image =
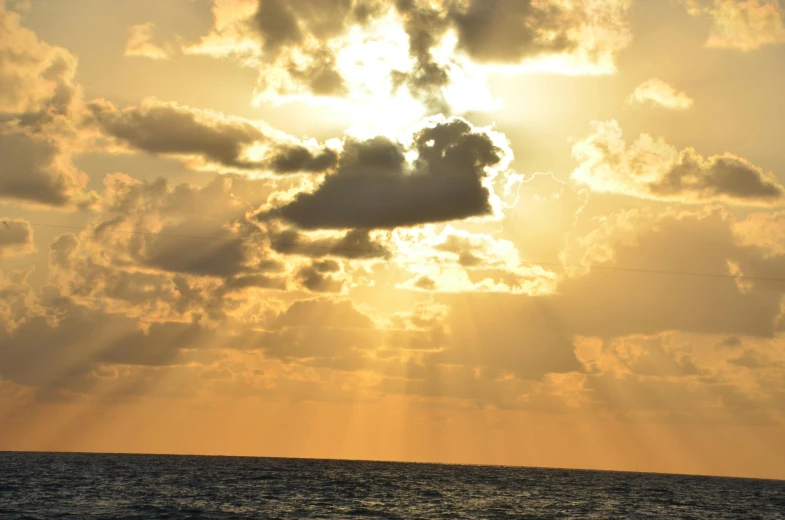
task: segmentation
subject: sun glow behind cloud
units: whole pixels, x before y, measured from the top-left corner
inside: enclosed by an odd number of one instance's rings
[[[779,476],[783,411],[782,289],[784,218],[777,117],[769,98],[781,82],[777,74],[737,77],[743,61],[776,72],[778,10],[762,0],[739,3],[701,2],[723,42],[674,34],[669,24],[656,37],[681,47],[646,47],[654,30],[647,16],[638,21],[641,45],[631,38],[631,2],[590,0],[368,2],[357,0],[264,0],[276,25],[263,24],[260,0],[214,0],[213,10],[171,20],[158,11],[135,11],[134,26],[105,17],[118,42],[79,47],[90,17],[69,20],[56,35],[35,3],[24,17],[0,9],[0,84],[0,147],[12,157],[0,166],[0,358],[0,449],[88,449],[371,458],[553,465]],[[199,78],[228,78],[232,66],[244,73],[225,91],[248,95],[235,104]],[[630,109],[629,96],[638,84],[638,101],[681,110]],[[744,453],[727,454],[726,439],[747,443]],[[97,13],[117,13],[118,5],[96,0]],[[10,63],[2,49],[23,50],[24,59]],[[645,4],[640,12],[669,13],[660,4]],[[711,54],[718,45],[748,52]],[[131,30],[131,57],[121,56]],[[749,28],[771,29],[757,40]],[[664,77],[675,86],[642,79]],[[696,81],[704,72],[716,81]]]

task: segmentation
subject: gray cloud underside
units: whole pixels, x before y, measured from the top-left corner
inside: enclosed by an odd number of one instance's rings
[[[496,165],[502,160],[502,152],[487,135],[474,131],[468,123],[458,118],[420,131],[415,137],[415,149],[420,156],[410,169],[405,157],[406,151],[402,145],[381,137],[365,141],[348,140],[336,171],[327,177],[322,185],[313,193],[301,193],[290,203],[260,215],[261,219],[281,217],[304,229],[337,229],[354,228],[365,229],[390,228],[462,219],[489,214],[491,210],[489,190],[482,184],[488,168]]]
[[[649,185],[650,192],[659,196],[670,196],[693,192],[700,199],[710,199],[724,196],[740,200],[754,200],[777,201],[785,199],[785,188],[775,179],[764,174],[760,169],[743,159],[729,154],[710,158],[708,162],[699,160],[694,152],[688,150],[682,153],[679,161],[662,179]]]
[[[301,145],[281,141],[250,122],[239,118],[229,118],[207,111],[200,111],[170,103],[157,102],[119,110],[109,103],[95,100],[87,105],[101,130],[132,148],[153,154],[174,155],[195,155],[224,166],[244,170],[271,171],[275,173],[317,172],[326,170],[334,166],[337,156],[335,152],[325,148],[315,151]],[[257,144],[269,146],[271,150],[260,160],[251,160],[243,156],[247,148]]]
[[[411,72],[392,71],[394,84],[406,84],[412,93],[436,111],[449,110],[439,90],[449,83],[448,70],[434,59],[432,51],[448,30],[454,30],[458,38],[458,47],[477,62],[504,63],[518,63],[532,56],[572,51],[579,46],[572,31],[582,23],[581,14],[569,13],[554,2],[541,4],[528,0],[473,0],[462,3],[446,1],[433,5],[420,0],[259,0],[255,14],[247,23],[259,37],[267,61],[279,60],[282,50],[289,48],[305,49],[305,42],[310,37],[324,44],[331,38],[347,32],[352,26],[365,24],[370,20],[394,9],[402,17],[404,29],[409,39],[409,53],[416,64]],[[323,44],[315,50],[311,50],[308,65],[289,63],[287,69],[291,76],[317,95],[341,95],[344,90],[344,81],[335,66],[335,55]]]
[[[0,134],[0,198],[15,200],[53,206],[65,206],[71,199],[72,180],[57,162],[60,151],[59,146],[50,140],[25,134]]]

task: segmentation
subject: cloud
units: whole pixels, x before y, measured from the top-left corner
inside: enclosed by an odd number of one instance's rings
[[[427,355],[432,363],[493,368],[511,372],[524,379],[538,379],[549,373],[563,373],[582,370],[576,356],[571,332],[565,327],[560,318],[535,297],[493,294],[463,295],[440,297],[440,302],[448,304],[449,309],[445,324],[449,332],[443,350]]]
[[[711,48],[726,49],[734,49],[746,52],[755,50],[767,45],[785,43],[785,13],[780,5],[779,0],[684,0],[689,12],[694,16],[706,15],[712,19],[712,24],[706,46]]]
[[[153,31],[156,25],[151,22],[144,23],[132,26],[129,31],[130,35],[125,48],[125,56],[132,57],[144,57],[156,60],[165,60],[169,58],[169,54],[162,48],[153,42]]]
[[[637,87],[628,101],[632,104],[649,104],[673,110],[686,110],[692,107],[694,102],[687,94],[656,78],[653,78],[644,82]]]
[[[90,205],[92,196],[84,190],[87,182],[86,176],[73,165],[70,157],[82,148],[78,128],[78,114],[83,91],[75,81],[77,59],[65,49],[53,46],[39,40],[35,33],[22,26],[20,14],[5,9],[4,2],[0,2],[0,33],[4,34],[0,42],[0,158],[0,200],[32,205],[66,207]]]
[[[780,255],[785,253],[785,212],[779,211],[774,212],[758,213],[751,214],[745,219],[737,222],[734,228],[734,231],[740,243],[744,245],[760,247],[768,254],[773,254]]]
[[[261,213],[259,217],[263,220],[280,217],[304,229],[370,229],[404,227],[434,222],[444,222],[494,214],[494,195],[488,183],[509,161],[509,153],[498,140],[503,138],[489,130],[476,128],[460,118],[438,119],[429,122],[412,136],[413,142],[410,147],[382,136],[367,140],[347,139],[337,167],[314,192],[299,193],[293,201]],[[409,152],[416,152],[417,158],[410,164],[406,157]]]
[[[282,231],[270,230],[270,246],[277,252],[288,255],[297,255],[315,258],[322,258],[326,256],[332,256],[358,260],[368,260],[378,258],[391,259],[392,253],[380,238],[375,239],[367,229],[354,229],[341,236],[313,237],[295,229],[287,229]]]
[[[448,0],[299,0],[288,2],[277,0],[250,0],[235,2],[213,0],[214,26],[200,42],[185,47],[186,52],[238,59],[242,64],[259,68],[259,98],[335,97],[357,101],[375,99],[373,89],[389,91],[405,86],[409,95],[423,102],[432,112],[449,110],[451,105],[486,106],[490,97],[485,81],[484,65],[502,65],[505,71],[540,70],[579,74],[614,73],[616,53],[629,43],[628,0],[547,0],[543,2],[500,0],[455,2]],[[484,94],[473,99],[454,95],[470,77]],[[373,48],[372,57],[361,52],[361,47]]]
[[[343,291],[345,279],[342,275],[342,269],[340,264],[334,260],[313,261],[311,265],[302,267],[297,271],[296,278],[301,286],[312,292],[323,293],[339,293]]]
[[[11,256],[28,254],[34,252],[35,248],[33,240],[33,231],[29,223],[24,220],[4,218],[0,218],[0,258],[4,256]]]
[[[0,198],[28,204],[63,207],[81,199],[85,200],[86,196],[84,189],[87,183],[87,177],[72,164],[68,153],[62,150],[59,142],[45,136],[23,133],[0,133],[0,157],[4,157],[0,164]]]
[[[63,114],[77,93],[78,88],[74,81],[77,59],[64,48],[53,46],[39,40],[35,33],[21,26],[21,16],[17,13],[5,9],[4,3],[0,3],[0,32],[4,33],[0,45],[0,116],[3,112],[19,115],[26,113],[46,112],[52,114]]]
[[[629,146],[624,142],[621,129],[615,120],[607,122],[592,122],[593,133],[573,146],[573,155],[581,164],[572,174],[573,180],[598,192],[625,194],[643,198],[669,200],[692,203],[719,201],[739,205],[780,205],[785,199],[785,188],[774,178],[773,174],[765,172],[745,159],[729,153],[705,158],[689,147],[680,152],[660,139],[654,139],[645,133]]]
[[[148,98],[141,106],[119,109],[107,101],[92,101],[87,105],[101,130],[127,147],[157,155],[168,155],[184,157],[192,162],[197,159],[208,165],[217,165],[240,171],[247,170],[280,173],[317,172],[326,170],[334,166],[337,153],[330,149],[299,141],[258,123],[208,110],[201,110]]]
[[[579,240],[585,253],[581,263],[588,266],[588,272],[577,272],[560,281],[556,292],[541,297],[557,316],[561,317],[567,329],[577,335],[609,338],[640,334],[653,335],[666,331],[745,336],[770,337],[775,334],[780,308],[782,286],[775,283],[755,282],[745,288],[740,288],[728,263],[736,263],[747,277],[777,277],[785,266],[781,255],[771,256],[761,249],[740,244],[734,231],[737,221],[732,215],[716,209],[692,212],[667,211],[660,214],[637,210],[623,211],[592,222],[594,230]]]

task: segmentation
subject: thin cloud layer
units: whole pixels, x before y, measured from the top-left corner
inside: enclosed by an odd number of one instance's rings
[[[672,110],[686,110],[692,107],[694,102],[686,93],[678,90],[672,86],[657,78],[653,78],[644,82],[636,88],[629,100],[630,104],[648,104]]]
[[[381,136],[365,141],[350,138],[346,141],[337,168],[315,191],[300,193],[290,202],[259,214],[262,220],[280,217],[304,229],[334,229],[357,228],[361,229],[394,228],[492,215],[494,211],[494,195],[488,181],[497,175],[497,169],[504,169],[510,158],[499,135],[487,130],[477,129],[462,119],[436,120],[414,134],[410,147]],[[410,163],[406,157],[412,151],[417,158]]]
[[[164,60],[169,58],[169,54],[162,48],[154,42],[154,34],[155,24],[151,22],[144,23],[132,26],[129,31],[130,35],[125,48],[125,56],[132,57],[143,57],[155,60]]]
[[[598,192],[625,194],[638,197],[696,203],[719,201],[740,205],[781,205],[785,199],[785,188],[774,178],[773,174],[765,172],[747,160],[729,153],[705,158],[691,148],[680,151],[661,140],[644,134],[629,146],[625,142],[619,124],[614,120],[607,122],[596,122],[592,124],[593,133],[573,146],[573,155],[580,165],[572,174],[573,180]]]
[[[689,12],[695,16],[706,15],[711,18],[712,24],[706,46],[711,48],[740,50],[745,52],[755,50],[768,45],[785,43],[785,12],[778,0],[684,0]]]
[[[324,147],[320,148],[312,143],[304,143],[257,123],[207,110],[200,110],[155,100],[148,100],[140,106],[120,110],[107,101],[91,101],[87,106],[101,130],[129,148],[153,154],[177,156],[238,170],[252,170],[277,173],[318,172],[331,168],[336,162],[336,152]]]
[[[14,256],[28,254],[35,251],[33,240],[33,232],[28,221],[23,220],[6,218],[0,218],[0,257],[7,256]]]
[[[61,149],[61,145],[56,140],[33,134],[23,133],[0,133],[0,177],[0,199],[10,200],[26,204],[65,207],[80,197],[87,183],[87,176],[73,165],[69,155]]]

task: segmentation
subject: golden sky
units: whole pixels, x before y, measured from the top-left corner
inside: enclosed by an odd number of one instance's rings
[[[785,79],[785,3],[772,0],[0,0],[0,450],[69,450],[348,458],[571,467],[785,478],[785,149],[782,145]]]

